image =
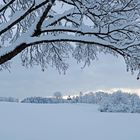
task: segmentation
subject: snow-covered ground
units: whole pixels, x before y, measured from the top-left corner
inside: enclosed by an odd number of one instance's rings
[[[122,113],[102,113],[97,110],[98,106],[85,104],[30,104],[8,103],[0,103],[0,140],[140,140],[140,114]]]

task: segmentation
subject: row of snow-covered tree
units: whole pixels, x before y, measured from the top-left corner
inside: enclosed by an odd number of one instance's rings
[[[52,97],[29,97],[22,99],[24,100],[19,101],[19,99],[11,97],[0,97],[0,102],[2,101],[9,102],[13,102],[30,103],[46,104],[67,103],[82,103],[95,104],[99,105],[99,111],[104,112],[123,112],[140,113],[140,98],[137,94],[133,94],[127,93],[120,91],[118,91],[111,94],[103,92],[94,92],[96,93],[91,92],[84,94],[81,91],[79,95],[75,96],[68,96],[67,98],[63,98],[62,94],[59,92],[54,93],[54,96]]]
[[[118,91],[111,94],[110,94],[103,92],[98,92],[92,93],[94,92],[90,92],[86,94],[84,94],[80,93],[78,96],[74,96],[72,97],[68,96],[67,99],[63,99],[60,93],[58,92],[53,95],[55,96],[51,98],[35,97],[30,97],[26,98],[21,101],[23,103],[83,103],[98,104],[99,106],[99,111],[104,112],[127,112],[136,113],[136,112],[140,113],[140,98],[138,95],[134,94],[127,93],[120,91]]]
[[[45,98],[41,97],[28,97],[22,100],[21,102],[24,103],[45,103],[43,104],[48,103],[84,103],[99,104],[102,100],[104,98],[107,96],[108,96],[108,94],[104,92],[94,92],[96,93],[91,92],[86,94],[83,94],[81,91],[79,95],[75,96],[70,96],[70,94],[67,98],[63,98],[60,92],[56,92],[55,94],[54,92],[54,97],[49,97]]]
[[[0,97],[0,102],[19,102],[19,99],[18,98],[10,97]]]
[[[54,97],[28,97],[24,99],[20,102],[23,103],[37,103],[41,104],[54,103],[64,103],[65,101],[65,99],[61,99],[63,98],[59,99]]]

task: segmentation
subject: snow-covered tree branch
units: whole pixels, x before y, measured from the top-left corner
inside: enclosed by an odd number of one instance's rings
[[[130,70],[132,72],[136,71],[140,72],[140,4],[139,0],[0,0],[0,63],[1,67],[7,68],[7,62],[17,55],[21,53],[21,58],[23,65],[28,66],[36,65],[40,65],[44,71],[48,64],[54,66],[60,71],[65,70],[69,67],[66,60],[72,56],[79,62],[83,61],[85,65],[89,65],[92,60],[96,59],[97,55],[101,52],[106,53],[110,53],[114,55],[121,55],[124,59],[127,66],[127,70]]]

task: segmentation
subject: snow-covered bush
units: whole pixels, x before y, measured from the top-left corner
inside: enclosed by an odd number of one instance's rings
[[[139,99],[138,95],[134,94],[131,95],[131,94],[120,92],[122,91],[118,91],[114,93],[109,95],[108,97],[104,98],[100,104],[99,110],[102,112],[132,112],[130,113],[139,112],[140,114],[140,97]]]

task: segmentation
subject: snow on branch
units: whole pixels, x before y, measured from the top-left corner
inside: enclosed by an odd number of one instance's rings
[[[0,65],[3,65],[14,57],[18,54],[21,54],[21,59],[24,65],[29,65],[33,66],[34,64],[41,65],[43,70],[46,66],[50,64],[54,66],[61,71],[61,70],[66,70],[68,66],[67,59],[72,56],[79,62],[83,61],[88,64],[97,57],[97,54],[101,52],[108,53],[115,55],[121,55],[124,59],[127,66],[127,70],[130,70],[132,73],[140,70],[140,13],[140,2],[137,0],[122,1],[122,0],[75,0],[77,1],[71,0],[2,0],[0,8]],[[70,43],[72,42],[76,44]],[[138,76],[139,79],[139,73]]]

